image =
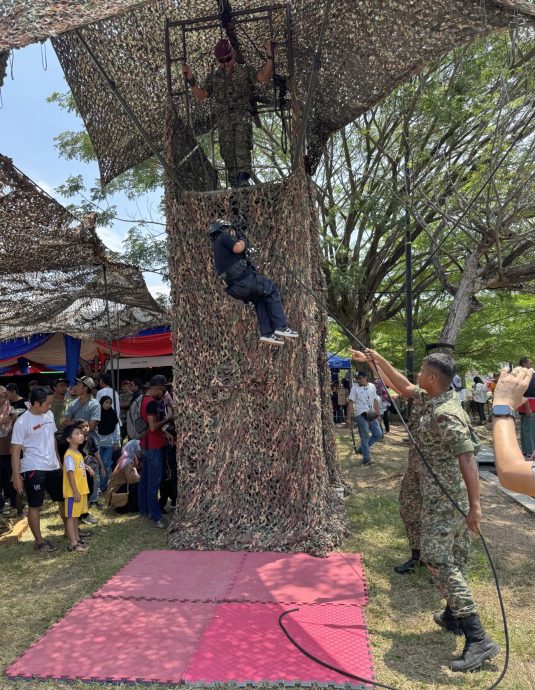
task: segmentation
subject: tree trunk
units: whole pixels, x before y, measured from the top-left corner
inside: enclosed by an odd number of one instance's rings
[[[469,255],[465,262],[462,277],[455,293],[453,301],[450,306],[446,322],[441,332],[439,339],[441,343],[446,343],[453,347],[465,322],[469,316],[480,308],[480,307],[474,296],[484,287],[480,276],[479,261],[480,253],[477,251]]]

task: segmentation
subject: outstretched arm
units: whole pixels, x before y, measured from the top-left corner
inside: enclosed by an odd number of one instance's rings
[[[514,417],[493,417],[493,436],[495,460],[499,480],[504,487],[510,490],[529,495],[535,495],[535,475],[533,471],[532,463],[525,460],[517,440],[515,422]],[[510,374],[505,367],[502,372],[495,390],[493,400],[493,405],[505,404],[516,410],[525,401],[524,394],[532,378],[533,371],[525,368],[517,368]]]
[[[261,70],[257,73],[256,78],[257,82],[263,84],[267,83],[271,79],[273,72],[273,53],[274,47],[271,41],[269,41],[266,48],[266,54],[267,58]]]
[[[355,361],[364,362],[380,370],[388,381],[390,386],[401,396],[412,399],[414,396],[414,385],[400,372],[383,357],[378,353],[370,349],[366,349],[364,353],[356,350],[351,350],[352,357]]]

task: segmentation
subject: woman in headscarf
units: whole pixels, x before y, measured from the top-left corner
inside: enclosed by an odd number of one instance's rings
[[[109,479],[107,488],[108,502],[108,507],[112,507],[119,513],[138,512],[138,484],[140,477],[138,472],[140,464],[141,450],[139,440],[131,440],[123,447],[121,455],[114,470]]]
[[[112,400],[110,396],[104,396],[100,399],[101,409],[101,418],[98,424],[99,446],[100,455],[104,470],[100,479],[100,489],[101,493],[106,493],[108,481],[111,473],[113,454],[114,449],[120,448],[120,424],[118,416],[112,405]]]

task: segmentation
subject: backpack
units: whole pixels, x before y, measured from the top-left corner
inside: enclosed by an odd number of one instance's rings
[[[144,396],[140,394],[132,403],[127,414],[127,434],[130,440],[141,440],[146,434],[149,428],[147,422],[142,418],[141,411],[142,403]]]

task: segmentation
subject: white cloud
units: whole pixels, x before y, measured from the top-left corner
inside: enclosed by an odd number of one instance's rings
[[[126,234],[111,228],[97,228],[97,233],[100,238],[106,246],[113,251],[122,253],[124,249],[122,242]]]
[[[39,187],[45,191],[48,195],[54,198],[57,198],[56,194],[53,187],[49,184],[46,182],[42,180],[38,180],[36,183]]]
[[[147,285],[149,291],[154,298],[160,295],[164,295],[169,296],[170,294],[170,286],[163,284],[159,284],[155,285]]]

